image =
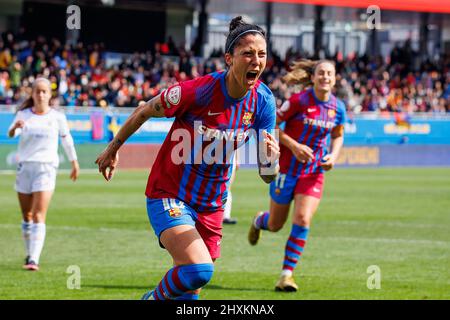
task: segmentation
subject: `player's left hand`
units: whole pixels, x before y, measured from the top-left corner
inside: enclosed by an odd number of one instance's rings
[[[328,171],[330,170],[334,167],[335,161],[334,157],[330,154],[324,156],[320,162],[319,161],[319,165],[326,171]]]
[[[73,181],[76,181],[79,175],[80,167],[79,169],[79,164],[77,160],[74,160],[72,163],[72,170],[70,175],[70,179]]]

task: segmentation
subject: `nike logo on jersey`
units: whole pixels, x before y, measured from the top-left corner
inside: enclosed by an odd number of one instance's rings
[[[308,108],[307,111],[309,113],[315,112],[317,110],[314,108]]]
[[[320,192],[320,189],[315,187],[314,186],[313,191],[317,193]]]
[[[211,112],[211,110],[208,111],[208,116],[213,116],[222,114],[222,112],[214,112],[216,113]]]

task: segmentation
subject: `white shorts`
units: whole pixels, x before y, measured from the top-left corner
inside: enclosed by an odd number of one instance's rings
[[[36,192],[43,191],[52,191],[55,189],[57,168],[52,165],[48,163],[32,162],[23,162],[18,164],[17,169],[16,181],[15,186],[15,190],[20,193],[29,194]]]

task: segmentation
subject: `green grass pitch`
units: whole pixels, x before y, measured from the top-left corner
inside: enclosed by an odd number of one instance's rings
[[[306,248],[295,273],[300,289],[298,293],[278,293],[273,290],[281,268],[285,242],[290,230],[290,222],[278,233],[264,233],[259,244],[252,248],[247,241],[248,227],[256,211],[266,209],[269,203],[268,188],[257,175],[256,170],[239,170],[233,189],[233,216],[238,219],[238,225],[224,226],[221,258],[217,260],[214,276],[201,295],[201,299],[295,299],[450,299],[450,168],[352,169],[339,168],[327,174],[323,200],[315,217]],[[67,173],[59,173],[56,190],[47,218],[47,237],[41,260],[41,270],[35,273],[22,270],[24,247],[21,237],[19,206],[13,186],[15,175],[0,173],[0,299],[138,299],[143,293],[157,284],[171,264],[170,256],[159,247],[146,215],[144,190],[148,174],[144,171],[126,172],[122,170],[107,184],[99,174],[83,172],[76,184],[70,181]],[[67,283],[71,274],[66,272],[71,265],[79,266],[81,274],[81,289],[67,289]],[[367,282],[371,274],[366,271],[372,265],[379,266],[381,273],[381,289],[368,289]]]

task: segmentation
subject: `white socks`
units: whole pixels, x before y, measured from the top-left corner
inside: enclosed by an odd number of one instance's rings
[[[290,270],[282,270],[281,275],[282,276],[292,276],[293,272]]]
[[[27,256],[30,256],[31,238],[31,228],[33,224],[30,220],[30,222],[22,221],[22,235],[24,240],[26,252]]]
[[[231,217],[232,198],[232,194],[230,190],[228,193],[227,200],[225,204],[224,212],[223,217],[223,219],[230,219]]]
[[[43,223],[33,223],[31,229],[30,254],[30,260],[34,261],[37,264],[39,264],[39,260],[44,244],[45,237],[46,233],[46,225]]]

